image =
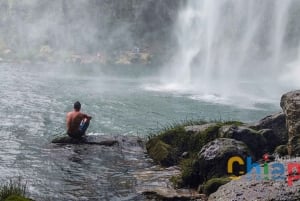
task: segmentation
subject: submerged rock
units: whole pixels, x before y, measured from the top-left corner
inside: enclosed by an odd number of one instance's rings
[[[85,137],[78,139],[72,138],[68,136],[64,136],[62,137],[58,137],[53,140],[52,139],[52,143],[69,144],[82,144],[99,145],[108,146],[112,146],[119,143],[118,142],[117,140],[103,140],[99,139],[95,140],[95,138]]]
[[[292,91],[285,94],[281,97],[281,99],[280,106],[281,106],[286,117],[286,122],[288,130],[288,149],[289,155],[295,155],[300,154],[300,90],[295,90],[297,91]]]

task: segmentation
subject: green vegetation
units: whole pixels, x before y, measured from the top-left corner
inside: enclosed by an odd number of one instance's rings
[[[15,182],[11,180],[7,183],[3,185],[1,185],[0,190],[0,201],[30,201],[30,199],[25,198],[26,192],[26,184],[21,183],[21,179],[17,179],[19,180]]]
[[[236,126],[240,126],[244,124],[238,121],[218,122],[207,123],[206,121],[187,121],[180,123],[176,123],[168,126],[162,129],[157,134],[153,134],[149,135],[148,141],[146,144],[147,151],[150,157],[156,162],[161,165],[165,166],[180,165],[182,172],[180,177],[173,177],[172,180],[175,186],[182,187],[197,187],[200,181],[199,176],[198,169],[199,165],[197,161],[197,156],[202,147],[209,142],[214,140],[219,137],[219,129],[223,126],[229,125]],[[199,131],[193,131],[186,129],[186,126],[201,126],[202,124],[203,128],[199,128]],[[188,153],[188,157],[186,158],[181,155],[186,152]]]
[[[175,163],[176,163],[176,157],[175,157],[173,148],[169,145],[165,143],[159,139],[152,139],[150,140],[149,140],[146,146],[149,154],[152,159],[153,157],[153,160],[163,166],[170,166]]]
[[[204,194],[209,195],[217,191],[219,187],[231,181],[231,179],[226,177],[221,177],[223,178],[213,178],[207,181],[203,186],[203,193],[206,193]]]
[[[28,199],[24,197],[16,195],[12,195],[10,196],[3,201],[33,201],[30,199]]]

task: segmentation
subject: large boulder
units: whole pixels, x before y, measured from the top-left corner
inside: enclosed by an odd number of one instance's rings
[[[253,129],[243,126],[227,125],[229,126],[224,126],[219,129],[219,136],[222,138],[231,138],[240,141],[244,142],[254,154],[256,159],[261,158],[264,153],[268,152],[268,148],[266,140],[263,135],[260,134],[260,133]]]
[[[276,139],[277,139],[281,140],[279,141],[280,145],[286,144],[288,141],[288,134],[286,124],[286,118],[284,113],[283,112],[279,112],[265,117],[258,122],[248,126],[256,130],[269,129],[271,129],[276,137]]]
[[[272,201],[300,201],[300,182],[298,174],[293,176],[296,178],[289,178],[284,174],[280,180],[276,174],[278,174],[278,161],[276,162],[268,163],[269,173],[270,173],[267,178],[257,179],[256,175],[252,172],[242,176],[238,179],[232,181],[222,186],[214,193],[210,195],[208,201],[216,201],[220,200],[224,201],[241,200]],[[291,163],[290,160],[283,161],[283,160],[279,163],[285,167],[288,167],[288,164]],[[293,181],[291,186],[288,185],[286,180]],[[264,167],[261,167],[261,172],[264,172]],[[275,175],[277,179],[271,179]],[[295,162],[299,165],[299,160]],[[277,173],[272,174],[273,171]],[[277,163],[277,166],[274,165]]]
[[[237,156],[244,158],[248,156],[252,156],[252,154],[245,143],[233,139],[225,138],[219,138],[210,142],[204,146],[198,154],[198,160],[196,164],[198,167],[197,169],[199,177],[199,184],[205,182],[211,178],[216,177],[228,176],[227,164],[230,157]],[[239,172],[240,170],[234,169]]]
[[[286,123],[288,131],[288,149],[289,155],[295,155],[300,154],[300,90],[295,90],[297,91],[292,91],[285,94],[281,97],[281,99],[280,106],[281,106],[286,117]]]

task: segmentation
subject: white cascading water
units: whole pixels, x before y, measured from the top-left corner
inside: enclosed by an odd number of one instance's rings
[[[281,94],[287,90],[300,88],[300,52],[299,44],[300,40],[300,14],[300,0],[249,0],[245,1],[229,0],[189,0],[178,16],[177,24],[174,31],[178,40],[177,51],[172,60],[164,69],[161,82],[166,83],[163,88],[169,90],[181,90],[197,94],[193,98],[203,98],[212,96],[216,98],[232,100],[236,103],[242,100],[264,101],[271,100],[278,102]]]

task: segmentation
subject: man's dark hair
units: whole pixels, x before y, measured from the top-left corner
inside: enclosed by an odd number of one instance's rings
[[[74,104],[74,109],[79,111],[81,109],[81,105],[79,101],[76,101]]]

